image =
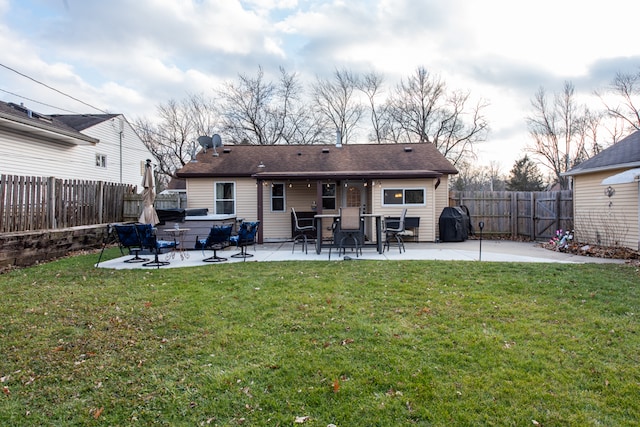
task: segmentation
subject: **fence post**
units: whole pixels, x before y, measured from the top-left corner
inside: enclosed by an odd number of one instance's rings
[[[55,213],[56,191],[56,181],[55,177],[48,177],[47,182],[48,193],[47,202],[47,220],[48,228],[57,228]]]
[[[556,216],[555,220],[556,224],[556,230],[560,229],[561,219],[562,215],[561,214],[561,191],[557,191],[556,194]]]
[[[518,192],[509,192],[510,203],[511,231],[512,238],[517,238],[518,236]]]
[[[531,240],[535,241],[536,239],[536,201],[535,192],[531,192],[531,216],[530,220],[531,232]]]
[[[98,193],[98,208],[97,206],[98,212],[97,211],[98,216],[98,219],[99,223],[103,223],[103,218],[104,218],[103,214],[104,202],[104,182],[100,181],[98,184],[97,195]]]

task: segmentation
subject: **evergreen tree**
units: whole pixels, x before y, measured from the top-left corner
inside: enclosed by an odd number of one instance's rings
[[[510,172],[510,175],[507,181],[507,190],[512,191],[542,191],[545,187],[543,179],[536,164],[525,154],[521,159],[517,160]]]

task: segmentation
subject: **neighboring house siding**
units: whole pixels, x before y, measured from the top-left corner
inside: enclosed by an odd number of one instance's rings
[[[64,179],[89,179],[87,175],[78,176],[77,171],[83,169],[88,158],[78,155],[78,146],[46,141],[23,134],[8,132],[3,132],[0,136],[0,171],[4,174],[32,176],[53,176]],[[91,156],[90,166],[94,164],[93,154],[86,153]]]
[[[78,149],[89,152],[86,156],[88,161],[84,169],[86,173],[92,174],[98,180],[112,182],[121,182],[137,186],[138,192],[142,191],[141,185],[143,168],[145,160],[149,158],[155,161],[137,134],[124,118],[123,116],[118,116],[81,131],[84,134],[99,139],[99,143],[92,147],[84,146]],[[103,154],[107,156],[107,168],[102,168],[95,165],[95,154]],[[122,165],[120,161],[120,132],[122,128]]]
[[[3,131],[0,135],[0,171],[5,174],[32,176],[55,177],[61,179],[72,179],[121,183],[137,186],[140,193],[141,189],[142,173],[145,159],[153,158],[131,126],[120,116],[81,131],[82,134],[98,139],[99,143],[88,145],[72,145],[34,137],[27,133],[15,133],[11,131]],[[120,172],[120,120],[123,120],[122,171],[122,180]],[[106,155],[106,167],[96,167],[96,154]]]
[[[624,246],[638,250],[638,183],[620,184],[611,186],[616,192],[611,198],[604,194],[607,186],[601,185],[602,180],[623,171],[624,169],[595,173],[574,176],[574,226],[577,240],[581,242],[611,246]]]

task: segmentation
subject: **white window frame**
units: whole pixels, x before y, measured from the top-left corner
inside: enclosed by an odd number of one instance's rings
[[[287,208],[286,207],[286,188],[285,183],[279,182],[272,182],[271,187],[270,202],[271,200],[271,212],[286,212]],[[276,210],[275,211],[273,203],[277,199],[282,199],[282,209]],[[282,196],[274,196],[274,191],[275,186],[282,186]]]
[[[107,156],[106,154],[96,153],[95,158],[95,166],[99,168],[107,168]]]
[[[214,201],[213,206],[214,210],[214,214],[229,215],[236,215],[236,208],[237,196],[236,198],[237,190],[237,183],[234,181],[214,181]],[[233,184],[233,198],[231,199],[218,198],[217,189],[218,191],[218,184]],[[218,212],[218,202],[227,202],[231,201],[233,205],[233,212],[230,213]]]
[[[381,202],[382,206],[388,207],[409,206],[426,206],[427,202],[427,191],[426,187],[398,187],[395,186],[391,187],[386,187],[381,189]],[[402,192],[401,200],[402,198],[402,202],[397,204],[391,204],[385,203],[385,192],[390,190]],[[419,190],[423,192],[423,203],[406,203],[406,191],[414,191]]]

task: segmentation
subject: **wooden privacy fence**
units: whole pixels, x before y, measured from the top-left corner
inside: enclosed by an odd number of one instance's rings
[[[6,175],[0,175],[0,233],[45,230],[122,221],[124,195],[132,191],[131,185],[91,181],[57,179],[53,177],[37,177]]]
[[[142,194],[133,194],[129,193],[124,196],[123,215],[123,221],[137,221],[144,207],[144,203]],[[154,204],[155,209],[177,209],[186,208],[186,194],[174,193],[170,194],[160,194],[156,196]]]
[[[541,240],[553,238],[559,228],[565,230],[573,228],[573,194],[571,190],[544,192],[515,192],[503,191],[499,192],[457,191],[450,192],[450,206],[466,206],[469,210],[472,225],[477,233],[479,221],[484,221],[483,234],[510,236],[514,238],[526,237],[532,240]]]

